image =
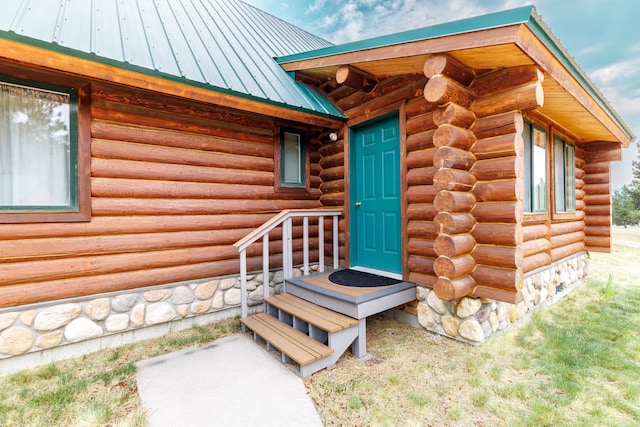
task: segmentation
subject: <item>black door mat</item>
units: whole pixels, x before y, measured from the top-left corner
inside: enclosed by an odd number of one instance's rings
[[[345,286],[360,287],[373,287],[393,285],[403,282],[401,280],[395,279],[370,273],[358,271],[350,269],[344,269],[333,272],[327,277],[332,283]]]

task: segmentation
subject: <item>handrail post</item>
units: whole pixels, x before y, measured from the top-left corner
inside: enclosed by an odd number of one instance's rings
[[[304,216],[303,219],[303,271],[305,276],[309,274],[309,216]]]
[[[334,214],[333,219],[333,269],[338,268],[339,264],[339,243],[338,220],[338,216]]]
[[[242,250],[240,253],[240,273],[241,295],[241,318],[246,318],[248,313],[248,309],[247,283],[247,269],[246,250]]]
[[[269,237],[268,233],[263,236],[263,254],[262,252],[263,260],[263,299],[269,297],[270,280],[269,275]]]
[[[318,219],[318,223],[319,255],[319,271],[324,273],[325,269],[325,258],[324,235],[324,223],[325,217],[321,216]]]
[[[283,278],[288,279],[292,277],[293,260],[292,259],[292,218],[288,217],[283,223]]]
[[[287,279],[287,268],[288,260],[287,243],[287,239],[286,237],[287,233],[286,231],[287,223],[285,220],[282,224],[282,263],[283,275],[283,279]]]

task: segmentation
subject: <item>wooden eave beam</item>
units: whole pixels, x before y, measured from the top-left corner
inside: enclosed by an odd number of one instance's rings
[[[363,91],[366,93],[370,93],[374,90],[378,83],[378,81],[376,77],[364,71],[348,65],[343,65],[337,70],[336,77],[337,84],[343,84],[352,88]]]
[[[436,53],[448,52],[457,50],[470,49],[503,44],[514,43],[518,35],[519,29],[522,23],[510,26],[497,28],[470,33],[460,34],[385,46],[321,57],[283,63],[279,64],[287,71],[295,71],[329,67],[338,67],[344,64],[356,65],[360,63],[393,59]]]
[[[588,162],[617,161],[622,161],[622,149],[620,143],[602,142],[594,142],[584,145],[585,154],[585,160]]]
[[[521,25],[515,44],[534,61],[573,97],[625,147],[629,146],[631,141],[610,116],[584,88],[576,79],[560,62],[527,26]]]
[[[165,79],[81,58],[4,39],[0,39],[0,61],[5,61],[20,65],[99,81],[113,83],[124,86],[142,89],[178,97],[254,113],[258,111],[263,115],[272,116],[323,127],[338,128],[344,125],[342,121],[280,106],[240,97]]]

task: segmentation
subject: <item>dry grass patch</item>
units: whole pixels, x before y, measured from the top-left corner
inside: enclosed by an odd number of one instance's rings
[[[501,350],[500,346],[473,347],[432,334],[425,330],[410,327],[381,316],[375,316],[368,321],[368,357],[360,361],[349,354],[342,358],[335,367],[318,373],[305,380],[307,386],[325,425],[355,426],[374,425],[500,425],[506,422],[502,409],[505,401],[517,400],[521,406],[530,392],[530,384],[545,381],[532,370],[514,366],[511,352]]]

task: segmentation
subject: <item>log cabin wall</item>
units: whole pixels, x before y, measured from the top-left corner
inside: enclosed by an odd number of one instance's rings
[[[441,111],[451,110],[439,122],[436,141],[442,153],[438,158],[451,160],[440,161],[442,181],[438,195],[440,218],[457,217],[457,225],[450,227],[438,227],[439,235],[436,241],[457,243],[457,252],[447,253],[447,244],[439,255],[452,268],[441,270],[434,289],[438,298],[452,300],[471,294],[513,303],[517,301],[524,282],[523,260],[524,254],[522,246],[524,235],[522,228],[523,215],[522,200],[524,192],[522,178],[523,171],[522,110],[538,108],[542,102],[541,73],[534,67],[517,67],[477,75],[447,55],[435,55],[427,59],[424,66],[425,75],[429,78],[424,95],[427,101],[439,103]],[[467,152],[463,161],[455,160]]]
[[[238,254],[232,244],[281,210],[292,208],[316,208],[320,206],[320,174],[317,129],[276,119],[94,82],[91,87],[91,220],[83,223],[1,224],[0,231],[3,249],[0,259],[0,308],[237,273],[239,267]],[[276,191],[274,166],[279,144],[279,128],[281,124],[305,131],[310,154],[310,182],[308,191]],[[281,245],[277,237],[272,240],[273,253],[272,266],[276,267],[280,261]],[[249,251],[249,270],[258,269],[261,262],[256,248]],[[295,258],[301,260],[301,252]]]
[[[370,92],[333,84],[326,92],[345,111],[351,125],[358,124],[395,109],[403,112],[404,127],[405,215],[405,278],[422,286],[432,287],[440,299],[455,300],[470,294],[515,303],[521,300],[525,274],[584,251],[585,185],[586,151],[576,145],[576,214],[563,217],[524,215],[523,208],[524,187],[523,182],[523,112],[534,111],[543,104],[542,73],[535,66],[521,66],[477,74],[446,55],[431,55],[424,64],[424,79],[409,76],[385,78]],[[338,141],[321,146],[322,204],[329,206],[343,205],[348,197],[345,142],[342,134]],[[341,221],[341,235],[346,243],[348,217]],[[545,124],[549,136],[553,134],[551,124]],[[425,82],[421,97],[418,87]],[[597,205],[599,198],[594,197],[591,202]]]
[[[523,208],[524,190],[523,178],[524,168],[523,114],[536,111],[543,103],[542,73],[534,67],[529,66],[498,70],[477,75],[448,56],[438,55],[428,58],[424,66],[425,75],[429,78],[424,95],[427,101],[437,103],[435,121],[438,126],[433,138],[438,150],[434,156],[436,171],[434,185],[438,191],[435,200],[437,215],[435,219],[437,235],[435,239],[437,279],[432,289],[418,288],[418,322],[427,329],[465,342],[480,343],[497,332],[503,331],[549,300],[556,301],[584,282],[587,262],[584,243],[584,208],[585,150],[576,146],[576,213],[556,215],[552,213],[552,205],[549,199],[549,212],[541,215],[525,215]],[[544,123],[550,138],[556,130],[553,124]]]
[[[611,161],[618,161],[622,159],[620,143],[593,143],[584,147],[583,174],[583,188],[579,190],[584,200],[583,205],[585,213],[585,243],[588,250],[600,252],[610,252],[611,242],[611,225],[612,217],[611,194]]]
[[[521,300],[525,274],[585,251],[585,216],[600,213],[610,221],[609,195],[585,197],[585,178],[589,158],[600,168],[614,157],[616,147],[586,144],[586,150],[576,146],[576,212],[572,214],[552,214],[553,205],[549,199],[549,213],[541,215],[523,215],[523,112],[535,112],[543,103],[542,74],[535,66],[522,66],[488,72],[478,75],[446,55],[433,55],[424,64],[425,75],[429,78],[424,95],[427,101],[440,105],[435,115],[437,126],[433,142],[439,148],[434,158],[437,172],[433,183],[438,191],[435,199],[438,215],[436,219],[438,234],[435,245],[438,258],[435,262],[438,279],[433,286],[436,294],[440,299],[451,300],[470,294],[515,303]],[[552,123],[543,123],[551,140],[557,130]],[[609,241],[594,236],[592,241],[604,247]],[[605,232],[594,228],[591,233]],[[604,187],[593,191],[605,191]]]

